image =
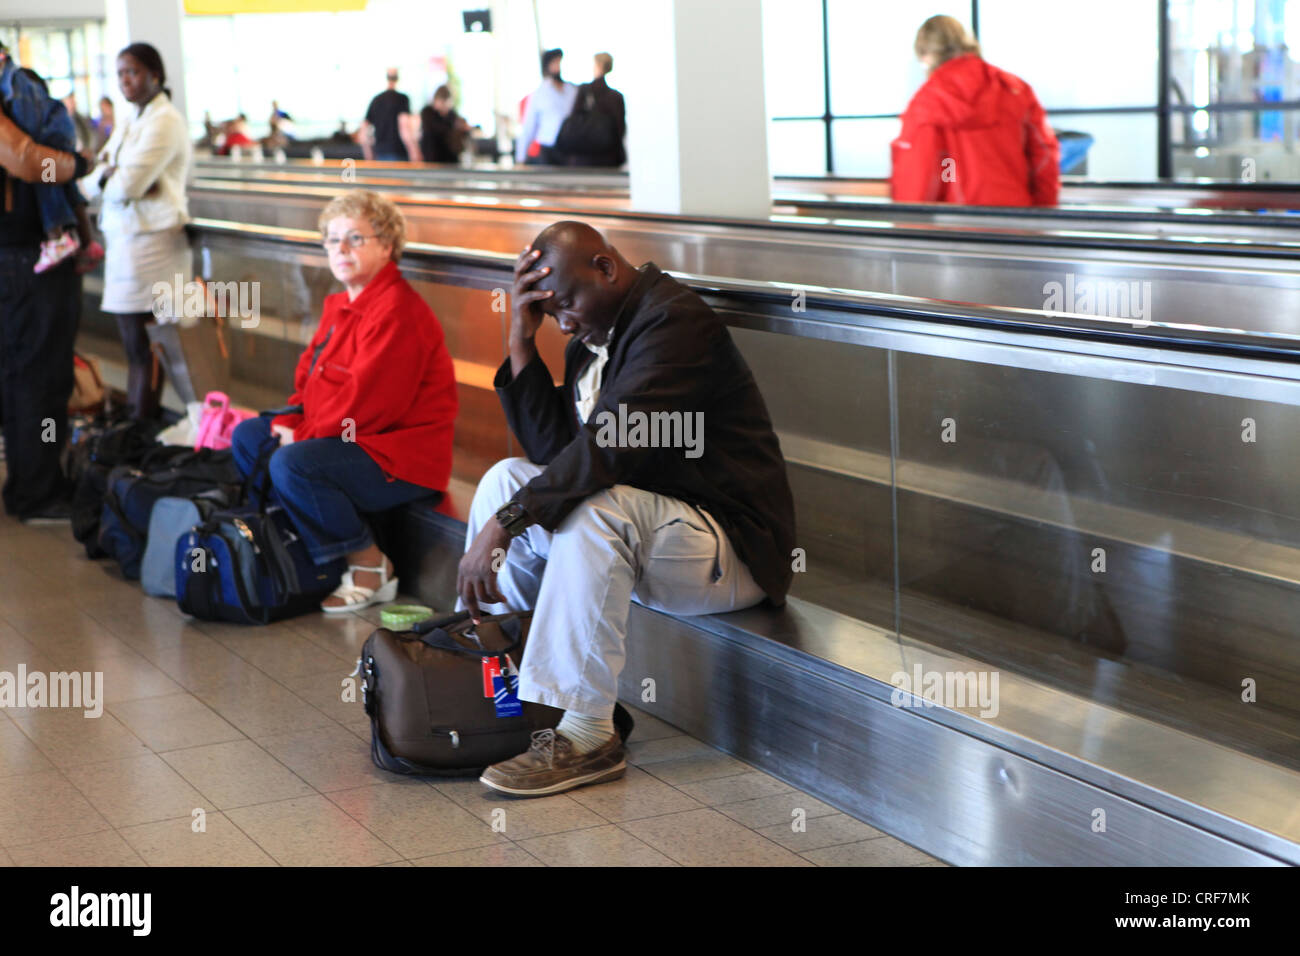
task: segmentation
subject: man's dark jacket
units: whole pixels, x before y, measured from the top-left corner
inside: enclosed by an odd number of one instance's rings
[[[578,425],[573,385],[593,355],[575,336],[565,350],[564,386],[557,388],[539,355],[512,380],[509,358],[499,369],[494,382],[513,433],[533,462],[547,467],[514,497],[540,526],[553,531],[584,498],[616,484],[625,484],[681,500],[707,510],[726,532],[731,543],[771,602],[782,605],[791,582],[795,526],[793,501],[781,451],[764,402],[750,370],[719,316],[697,295],[650,263],[645,265],[614,321],[609,359],[603,371],[599,397],[585,425]],[[620,402],[631,422],[633,412],[661,412],[704,413],[702,455],[688,459],[683,448],[602,447],[597,438],[606,411],[618,419]]]

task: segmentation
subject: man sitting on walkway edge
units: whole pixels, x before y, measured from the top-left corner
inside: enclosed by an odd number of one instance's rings
[[[486,473],[474,495],[458,580],[459,603],[474,616],[533,608],[534,614],[517,696],[566,710],[556,730],[538,731],[528,752],[488,768],[480,780],[493,789],[520,796],[541,796],[620,777],[626,772],[624,745],[612,722],[631,600],[668,613],[694,615],[739,610],[766,599],[781,606],[791,582],[795,514],[784,461],[760,391],[723,322],[697,295],[650,263],[637,270],[595,230],[580,222],[558,222],[541,232],[515,263],[509,353],[494,381],[510,427],[529,457],[501,460]],[[535,345],[535,336],[547,313],[571,339],[565,350],[564,384],[557,388]]]

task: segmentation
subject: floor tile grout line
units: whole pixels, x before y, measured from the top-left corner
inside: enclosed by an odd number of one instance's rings
[[[273,673],[254,663],[252,659],[218,637],[208,633],[194,625],[192,621],[178,615],[177,619],[187,626],[194,626],[197,632],[210,639],[237,657],[245,663],[254,671],[276,684],[313,710],[320,714],[321,718],[329,723],[319,727],[305,728],[300,732],[309,734],[332,725],[337,726],[344,732],[350,735],[361,736],[355,733],[351,727],[337,720],[302,695],[286,682],[315,675],[305,674],[284,677],[282,672]],[[333,806],[341,808],[330,796],[327,792],[321,790],[310,783],[300,774],[277,757],[254,737],[232,722],[196,693],[183,685],[179,685],[181,689],[163,694],[156,694],[149,696],[129,699],[130,701],[156,699],[169,696],[176,696],[182,693],[187,694],[199,700],[206,710],[212,713],[227,724],[240,736],[233,741],[216,741],[211,743],[232,743],[241,740],[250,740],[261,750],[286,769],[311,792],[324,797]],[[616,827],[639,842],[645,844],[641,839],[634,834],[630,833],[622,824],[636,822],[640,820],[654,819],[663,816],[672,815],[672,812],[666,813],[653,813],[646,816],[639,816],[619,821],[610,820],[605,815],[580,801],[573,802],[584,811],[592,815],[599,823],[581,826],[568,830],[555,831],[554,833],[538,834],[534,837],[528,837],[523,839],[531,839],[549,836],[561,836],[565,834],[581,832],[585,830],[611,825]],[[694,809],[716,809],[722,806],[730,806],[745,802],[745,800],[736,800],[723,804],[712,805],[698,799],[681,788],[686,784],[677,784],[671,783],[658,776],[651,768],[656,764],[672,764],[675,760],[690,759],[688,756],[665,761],[655,761],[650,764],[644,765],[632,764],[648,776],[670,788],[673,792],[702,805]],[[307,642],[324,653],[328,654],[341,661],[344,667],[349,662],[340,655],[335,647],[331,646],[329,638],[325,635],[298,627],[293,623],[289,623],[286,629],[288,634],[295,636]],[[147,661],[151,664],[155,663],[146,654],[134,645],[124,641],[107,621],[97,617],[86,609],[78,607],[87,617],[101,627],[111,636],[122,643],[126,649],[139,658]],[[757,768],[745,764],[745,769],[730,773],[725,773],[715,777],[708,777],[688,781],[689,784],[706,783],[711,780],[722,780],[752,772],[766,773]],[[711,752],[725,754],[728,758],[732,756],[683,731],[664,722],[669,727],[677,732],[676,736],[683,736],[700,742]],[[371,830],[360,820],[343,810],[344,814],[354,821],[383,845],[396,852],[396,848],[388,845],[378,834]],[[767,842],[784,849],[789,849],[784,847],[760,833],[754,828],[728,817],[744,829],[754,834]],[[156,756],[191,749],[191,747],[176,748],[166,751],[158,751],[141,741],[147,752]],[[529,853],[526,848],[520,845],[519,841],[506,835],[502,835],[510,845],[518,847],[531,857],[536,858],[534,854]],[[168,764],[169,768],[179,776],[205,799],[209,799],[200,789]],[[140,739],[116,714],[111,714],[133,738]],[[72,783],[64,768],[50,761],[63,778]],[[376,626],[373,622],[369,621],[355,613],[351,616],[359,619],[367,626],[372,628]],[[50,754],[37,743],[38,750],[49,759]],[[473,812],[452,800],[451,802],[473,816]],[[259,806],[278,801],[266,801],[262,804],[251,804],[245,806]],[[269,853],[268,849],[263,847],[254,840],[254,845]],[[15,627],[15,631],[21,637],[25,638],[24,633]],[[74,789],[86,796],[76,785],[72,784]],[[92,761],[90,765],[102,763],[107,761]],[[865,841],[849,841],[852,843],[867,842],[875,837]],[[383,786],[385,781],[379,781],[376,785]],[[402,859],[412,859],[399,853]],[[218,812],[225,814],[225,810],[218,809]],[[204,744],[196,744],[192,747],[204,746]],[[672,859],[671,855],[664,853],[667,858]],[[125,703],[129,701],[120,701],[114,703]],[[231,807],[225,809],[243,809]],[[176,680],[168,674],[169,679]],[[690,811],[673,811],[677,812],[692,812]],[[115,758],[119,759],[133,759],[131,758]],[[323,671],[321,677],[326,676]],[[882,832],[881,835],[889,835]],[[652,713],[648,716],[654,717]],[[336,793],[341,791],[330,791]]]
[[[253,835],[242,828],[236,821],[223,811],[219,812],[254,846],[263,852],[278,867],[283,867],[284,865],[271,851],[256,840]]]
[[[54,771],[42,771],[46,773],[56,772],[86,803],[90,808],[106,825],[106,829],[115,829],[115,827],[82,790],[63,772],[63,768],[55,766]],[[1,844],[0,848],[7,850],[9,846],[20,846],[32,844]],[[73,834],[73,836],[84,835],[100,832],[103,830],[86,831],[82,834]]]
[[[726,819],[737,824],[760,839],[774,847],[780,851],[793,854],[797,856],[801,855],[790,849],[782,846],[764,835],[755,831],[736,821],[732,820],[724,815],[720,814]],[[695,810],[679,811],[682,813],[692,813],[699,812],[699,810],[708,810],[717,813],[717,809],[714,807],[703,807]],[[665,850],[655,847],[657,849],[662,853],[669,855]],[[688,866],[691,864],[677,862],[684,866]],[[633,823],[638,821],[628,821],[626,822]],[[636,836],[634,833],[630,835]]]
[[[413,858],[407,857],[381,837],[364,822],[350,813],[347,809],[336,802],[326,793],[319,793],[334,806],[355,822],[364,830],[369,833],[394,852],[398,853],[400,859],[409,860]],[[459,809],[464,810],[464,812],[469,813],[469,811],[457,804],[444,794],[439,793],[439,795],[446,799]],[[494,843],[492,844],[484,844],[484,846],[499,845]],[[382,782],[375,785],[378,786],[385,786]],[[478,849],[478,847],[471,847],[465,849]],[[333,791],[337,793],[344,791]],[[352,789],[360,789],[358,788],[349,788]]]
[[[142,759],[143,756],[152,756],[161,761],[163,765],[200,796],[204,800],[211,802],[211,798],[196,785],[168,763],[161,755],[144,744],[148,751],[147,755],[134,757],[114,758],[110,760],[100,761],[93,764],[87,764],[81,766],[97,766],[108,763]],[[98,809],[89,795],[77,788],[75,783],[69,777],[69,781],[95,810],[103,815]],[[143,821],[138,825],[143,825],[170,819],[185,819],[185,815],[179,815],[174,818],[169,817],[162,820],[148,821]],[[110,826],[117,830],[117,825],[110,822]],[[189,817],[192,818],[192,810]]]
[[[883,837],[887,837],[909,848],[930,858],[922,863],[902,864],[882,864],[882,866],[909,868],[923,866],[933,862],[946,862],[898,838],[882,832],[881,837],[873,837],[858,841],[850,841],[846,843],[832,844],[824,847],[810,848],[803,851],[797,851],[799,856],[806,858],[807,854],[824,850],[870,843]],[[823,866],[815,861],[808,860],[818,866]]]
[[[41,746],[39,742],[29,734],[25,730],[15,717],[13,721],[28,739],[56,769],[63,770],[62,766],[56,762],[53,756]],[[152,749],[118,718],[110,712],[108,715],[128,734],[150,753],[153,753]],[[107,758],[103,760],[95,760],[84,762],[78,766],[96,763],[104,763],[116,759],[132,759],[130,758]],[[51,712],[47,709],[40,709],[44,712]],[[102,717],[94,719],[100,720],[104,718]]]
[[[269,679],[278,683],[292,693],[292,688],[290,688],[284,683],[282,678],[267,671],[252,660],[237,650],[216,637],[200,631],[240,659],[249,666]],[[350,664],[355,668],[355,663],[344,660],[340,658],[340,667],[348,666]],[[310,677],[318,675],[311,673],[304,673],[288,679],[296,679],[299,677]],[[326,653],[332,653],[325,649],[309,641],[313,646]],[[287,636],[295,636],[306,641],[301,635],[296,634]],[[319,676],[324,676],[325,671],[321,671]],[[339,657],[336,654],[332,656]],[[342,676],[350,676],[346,674]]]
[[[82,834],[75,834],[68,837],[56,838],[61,840],[65,839],[69,840],[95,836],[102,833],[112,832],[120,838],[131,853],[146,867],[152,866],[125,838],[117,827],[110,825],[110,829],[106,830],[93,831]],[[7,845],[1,848],[12,858],[11,850],[40,845],[52,842],[48,841],[33,841],[32,843]],[[21,866],[15,862],[14,867]],[[70,866],[73,864],[64,864]]]
[[[573,830],[557,831],[553,833],[540,834],[522,839],[531,840],[544,839],[550,837],[563,837],[579,832],[597,829],[611,825],[638,843],[670,859],[666,852],[650,844],[640,837],[623,828],[620,824],[610,821],[596,826],[578,828]],[[519,847],[527,852],[527,847]],[[540,860],[535,853],[531,855]],[[545,865],[551,865],[541,861]],[[691,812],[689,811],[677,811],[681,812]]]

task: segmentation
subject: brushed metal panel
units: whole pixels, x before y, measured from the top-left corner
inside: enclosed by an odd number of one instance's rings
[[[933,855],[957,865],[1108,865],[1115,866],[1280,865],[1277,859],[928,719],[922,710],[898,708],[691,626],[686,622],[634,606],[620,693],[625,699],[668,722]],[[643,701],[642,680],[655,679],[656,701]],[[1092,831],[1098,809],[1105,814],[1105,833]]]

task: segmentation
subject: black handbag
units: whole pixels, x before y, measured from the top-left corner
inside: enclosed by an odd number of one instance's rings
[[[371,757],[379,768],[402,774],[447,776],[476,775],[489,765],[517,756],[528,749],[533,731],[556,727],[564,711],[532,702],[521,702],[517,713],[499,716],[500,711],[511,709],[512,675],[524,657],[532,611],[485,617],[475,626],[467,610],[441,618],[418,622],[410,631],[396,632],[380,627],[364,642],[356,673],[362,677],[362,700],[372,728]],[[615,706],[614,724],[625,742],[633,727],[633,717],[620,705]]]

